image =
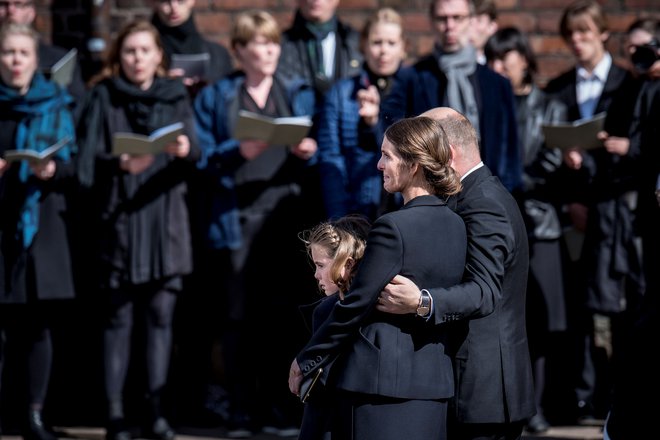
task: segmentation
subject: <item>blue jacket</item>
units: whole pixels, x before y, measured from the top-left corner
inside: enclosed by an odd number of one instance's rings
[[[197,167],[209,174],[215,187],[208,190],[211,195],[210,219],[208,219],[207,243],[211,248],[218,249],[226,248],[237,249],[242,245],[241,232],[235,186],[234,172],[245,162],[239,151],[239,141],[233,138],[233,130],[239,110],[238,93],[245,80],[243,72],[237,72],[221,80],[204,88],[195,99],[194,110],[198,139],[201,150],[201,156]],[[286,91],[292,116],[312,116],[314,112],[314,90],[301,80],[286,81],[276,77],[276,81],[281,81]],[[313,164],[315,158],[307,163]]]
[[[321,184],[327,215],[331,218],[338,218],[350,213],[360,213],[374,220],[381,201],[382,178],[377,168],[383,134],[362,122],[358,113],[359,107],[356,96],[358,90],[367,88],[367,73],[363,70],[359,75],[339,81],[326,93],[323,109],[319,117],[318,141]]]
[[[522,163],[517,134],[513,92],[509,81],[485,66],[477,65],[477,69],[470,79],[474,87],[475,95],[479,109],[480,139],[481,154],[484,162],[501,181],[509,191],[520,187],[522,179]],[[446,88],[447,82],[445,74],[440,70],[437,59],[432,54],[423,58],[413,66],[401,70],[397,82],[381,107],[381,121],[386,126],[404,117],[417,116],[427,110],[440,106],[447,106]]]

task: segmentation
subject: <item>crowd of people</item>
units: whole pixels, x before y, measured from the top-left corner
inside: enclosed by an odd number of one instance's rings
[[[293,25],[283,32],[267,10],[242,11],[232,21],[229,49],[205,39],[195,27],[194,0],[153,0],[152,20],[134,19],[117,31],[99,72],[84,83],[77,67],[67,88],[49,79],[47,71],[67,50],[43,44],[32,25],[37,13],[31,0],[12,0],[0,3],[0,422],[5,429],[18,429],[25,439],[55,440],[49,381],[71,336],[98,348],[80,356],[101,400],[89,405],[105,427],[107,440],[128,440],[134,437],[173,440],[176,426],[211,418],[224,426],[228,437],[248,438],[259,432],[303,439],[519,439],[524,429],[539,434],[555,423],[588,423],[607,418],[604,434],[613,440],[644,437],[652,427],[658,381],[648,349],[657,330],[658,265],[660,256],[660,20],[646,17],[630,23],[627,33],[628,68],[618,65],[607,49],[608,19],[596,0],[575,0],[564,9],[557,27],[576,64],[543,87],[536,81],[537,61],[524,32],[516,27],[498,28],[496,4],[490,0],[429,0],[427,11],[435,39],[432,52],[407,65],[405,27],[397,10],[387,7],[374,11],[358,32],[337,17],[338,0],[298,0]],[[305,117],[313,124],[305,137],[293,145],[275,145],[256,137],[236,136],[236,123],[243,111],[270,118]],[[544,126],[592,119],[604,115],[596,149],[576,143],[567,148],[545,143]],[[176,125],[178,134],[159,153],[115,153],[115,133],[146,135]],[[61,319],[82,308],[91,317],[84,335],[60,330],[76,325]],[[39,160],[12,159],[11,150],[49,153]],[[186,71],[185,56],[204,61],[200,70]]]

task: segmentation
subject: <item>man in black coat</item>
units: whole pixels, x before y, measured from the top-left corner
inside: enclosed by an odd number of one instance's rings
[[[564,152],[564,165],[554,176],[557,192],[562,197],[563,209],[568,215],[568,224],[584,238],[578,245],[580,255],[568,264],[567,279],[569,310],[574,312],[575,318],[569,325],[573,333],[576,351],[574,388],[577,422],[586,424],[603,415],[608,407],[611,383],[607,372],[617,361],[624,345],[621,341],[628,329],[629,314],[639,303],[644,287],[640,258],[637,248],[635,224],[636,196],[639,174],[637,159],[639,152],[635,144],[629,142],[628,137],[638,87],[627,70],[617,65],[605,45],[609,35],[606,16],[600,4],[594,0],[576,0],[565,8],[560,21],[560,33],[575,57],[575,66],[550,81],[544,91],[566,106],[568,122],[607,113],[602,133],[603,148],[583,149],[580,144]],[[611,345],[611,356],[606,352]]]
[[[335,80],[359,74],[362,64],[362,57],[359,47],[359,33],[338,19],[335,13],[340,0],[326,0],[322,1],[298,0],[298,7],[292,27],[283,33],[281,55],[278,68],[278,72],[285,77],[297,77],[302,78],[312,85],[321,98]]]
[[[466,223],[468,239],[468,253],[464,277],[461,284],[449,288],[419,287],[428,289],[432,299],[431,311],[427,319],[437,324],[459,321],[452,325],[456,338],[456,354],[454,364],[456,387],[454,410],[449,412],[449,437],[453,439],[519,439],[525,423],[535,412],[531,364],[527,341],[525,317],[525,299],[529,259],[526,229],[517,204],[509,192],[481,161],[475,130],[464,116],[452,109],[440,107],[421,114],[441,121],[452,148],[453,159],[452,166],[462,177],[463,190],[449,202]],[[415,313],[421,297],[420,289],[406,277],[398,276],[381,293],[378,310],[398,314]],[[438,231],[442,232],[442,225],[438,225]]]

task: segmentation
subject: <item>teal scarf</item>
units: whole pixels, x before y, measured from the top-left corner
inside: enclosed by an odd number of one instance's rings
[[[26,95],[21,95],[14,89],[0,81],[0,102],[12,111],[22,116],[18,124],[15,136],[15,149],[21,150],[26,149],[41,151],[66,137],[70,139],[69,143],[55,155],[64,162],[70,161],[75,145],[75,134],[73,120],[69,106],[73,100],[69,95],[55,84],[45,79],[42,74],[36,73]],[[27,161],[20,162],[19,179],[26,187],[26,196],[21,208],[17,231],[25,249],[29,247],[38,231],[39,223],[39,203],[41,196],[42,182],[34,177]]]

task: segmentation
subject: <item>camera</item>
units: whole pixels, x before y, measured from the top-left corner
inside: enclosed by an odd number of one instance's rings
[[[647,72],[652,65],[660,58],[660,44],[657,40],[653,40],[647,44],[636,46],[636,51],[632,54],[631,59],[635,69],[641,73]]]

